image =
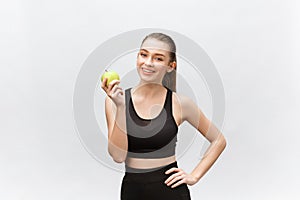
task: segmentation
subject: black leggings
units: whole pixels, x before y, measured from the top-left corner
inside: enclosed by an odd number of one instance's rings
[[[190,193],[187,184],[182,184],[174,188],[167,186],[164,182],[171,174],[165,174],[165,171],[173,167],[178,167],[176,161],[170,164],[150,171],[144,172],[141,169],[139,173],[136,171],[140,169],[134,169],[126,166],[126,170],[125,174],[123,178],[121,189],[121,200],[191,200]]]

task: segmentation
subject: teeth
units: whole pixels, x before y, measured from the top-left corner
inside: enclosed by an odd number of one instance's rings
[[[143,68],[143,71],[151,73],[155,72],[154,71],[148,70]]]

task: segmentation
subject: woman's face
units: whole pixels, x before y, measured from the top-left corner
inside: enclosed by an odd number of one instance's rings
[[[150,38],[145,41],[144,42],[141,47],[137,57],[137,70],[140,77],[142,81],[146,82],[157,83],[162,83],[163,78],[166,73],[171,71],[172,69],[171,65],[170,64],[170,59],[169,46],[165,43],[156,39],[152,38]]]

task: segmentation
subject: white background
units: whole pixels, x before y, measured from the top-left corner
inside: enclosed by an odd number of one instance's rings
[[[0,85],[1,89],[0,120],[0,199],[10,200],[85,199],[118,199],[122,174],[105,167],[92,158],[83,147],[76,133],[72,107],[72,98],[75,82],[82,64],[91,52],[103,42],[123,32],[141,28],[160,28],[172,30],[185,35],[199,44],[212,59],[222,78],[226,96],[226,118],[222,130],[229,144],[220,158],[206,175],[195,185],[190,188],[193,199],[259,200],[276,199],[300,199],[300,193],[298,189],[300,174],[298,170],[300,166],[299,132],[300,94],[299,68],[300,26],[299,3],[295,1],[265,0],[240,1],[236,0],[224,1],[163,1],[159,0],[145,1],[134,0],[128,1],[84,1],[58,0],[47,1],[35,0],[19,1],[13,0],[0,3],[0,67]],[[188,171],[193,167],[183,161],[179,162]]]

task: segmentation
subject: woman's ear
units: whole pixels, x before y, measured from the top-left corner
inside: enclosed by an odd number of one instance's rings
[[[169,73],[173,71],[174,70],[176,70],[176,65],[177,67],[176,62],[177,61],[174,61],[170,63],[169,68],[167,71]]]

